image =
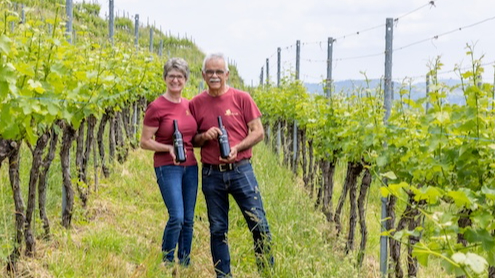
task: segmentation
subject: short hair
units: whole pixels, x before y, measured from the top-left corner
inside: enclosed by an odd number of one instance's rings
[[[165,64],[163,70],[163,76],[165,79],[169,71],[173,70],[177,70],[179,71],[185,76],[186,80],[188,79],[190,74],[190,70],[187,62],[182,58],[174,57],[175,58],[170,58]]]
[[[207,62],[210,60],[216,59],[220,59],[224,61],[225,67],[225,71],[228,72],[229,72],[229,69],[227,61],[223,53],[211,53],[206,56],[203,62],[202,69],[203,73],[205,71],[205,67]]]

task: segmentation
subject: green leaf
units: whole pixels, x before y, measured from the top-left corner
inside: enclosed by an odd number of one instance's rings
[[[492,200],[495,200],[495,189],[489,188],[485,185],[481,188],[481,192],[488,198]]]
[[[388,185],[389,190],[393,195],[398,196],[403,188],[409,188],[409,184],[406,183],[406,182],[402,182],[397,184],[392,183]]]
[[[470,207],[471,203],[471,201],[468,197],[465,192],[459,191],[451,191],[447,193],[447,196],[451,197],[454,201],[455,203],[458,207],[462,207],[467,206],[465,207]]]
[[[0,99],[4,99],[8,96],[9,92],[9,85],[8,83],[4,81],[0,81]]]
[[[379,156],[376,160],[377,166],[381,167],[385,166],[388,162],[388,156]]]
[[[442,124],[446,123],[450,121],[450,114],[446,111],[443,111],[435,113],[435,118],[437,119],[438,123]]]
[[[73,116],[74,116],[73,113],[71,113],[68,111],[64,109],[62,112],[62,119],[63,119],[69,122],[71,121]]]
[[[382,196],[383,197],[385,198],[389,196],[390,194],[390,192],[388,188],[389,187],[383,186],[381,187],[380,188],[380,192]]]
[[[49,114],[54,116],[58,115],[60,108],[58,105],[52,102],[48,102],[47,104],[46,102],[46,108]]]
[[[9,55],[11,50],[10,47],[11,39],[4,34],[3,34],[1,35],[0,36],[0,51],[7,55]]]
[[[485,229],[490,225],[494,218],[491,211],[485,211],[481,210],[478,212],[473,213],[470,217],[476,225],[476,226],[482,228],[480,229]]]
[[[426,266],[428,266],[428,262],[429,256],[431,252],[424,244],[423,242],[420,242],[414,246],[412,254],[418,261],[421,265]]]
[[[16,69],[21,75],[25,75],[29,77],[34,77],[35,75],[34,69],[33,66],[30,65],[25,63],[20,63],[16,65]]]
[[[32,107],[28,101],[20,101],[19,103],[19,107],[21,108],[23,113],[26,115],[28,115],[32,113]]]
[[[390,171],[382,174],[379,174],[383,177],[387,178],[391,180],[393,180],[397,179],[397,177],[394,172]]]
[[[17,80],[17,75],[16,77],[15,68],[11,65],[13,64],[0,64],[0,81],[4,80],[5,81],[11,84],[15,84]]]
[[[63,65],[64,64],[55,63],[57,64],[53,64],[50,69],[52,73],[53,72],[56,73],[61,76],[67,75],[68,71]]]
[[[24,128],[26,133],[25,135],[25,139],[32,145],[34,145],[36,142],[38,138],[37,137],[36,132],[30,124],[31,122],[31,117],[29,116],[24,118]]]
[[[456,253],[451,256],[451,257],[453,261],[459,264],[465,264],[466,258],[466,254],[459,252]]]
[[[28,83],[30,87],[30,90],[34,90],[35,92],[40,93],[40,94],[45,92],[44,87],[43,89],[42,85],[40,81],[35,81],[29,78]]]
[[[487,261],[482,257],[476,254],[468,252],[466,256],[465,262],[475,273],[480,274],[486,270],[488,265]]]
[[[9,124],[2,133],[2,137],[5,139],[19,139],[20,135],[20,133],[19,126],[15,124]]]
[[[485,251],[489,251],[494,249],[495,247],[495,242],[494,238],[491,234],[491,233],[486,230],[474,230],[470,227],[467,227],[464,233],[465,238],[469,241],[469,242],[474,243],[480,242],[482,245]]]
[[[11,15],[7,16],[6,21],[9,22],[13,22],[11,21],[17,22],[15,21],[19,22],[19,18],[20,19],[17,13],[14,14],[16,15]]]
[[[392,237],[396,240],[399,241],[401,241],[403,236],[405,235],[405,231],[403,230],[401,231],[397,231],[399,232],[394,233]]]
[[[444,196],[444,191],[437,187],[431,186],[429,186],[425,188],[421,188],[421,190],[415,189],[414,192],[415,194],[414,198],[416,201],[425,200],[430,204],[434,204],[437,203],[440,198]]]
[[[487,260],[490,266],[491,265],[495,265],[495,249],[494,249],[487,251]]]
[[[460,265],[464,265],[467,266],[476,273],[479,274],[483,272],[487,269],[488,264],[485,258],[482,257],[476,254],[469,252],[466,254],[459,252],[456,253],[451,256],[452,260]]]
[[[41,109],[41,108],[39,104],[40,103],[32,103],[31,106],[32,111],[36,113],[40,114],[42,115],[47,113]]]
[[[465,274],[465,272],[460,268],[460,264],[459,262],[455,262],[453,263],[445,259],[441,261],[441,264],[445,269],[448,273],[450,273],[454,274],[455,277],[460,276]],[[463,255],[458,255],[455,257],[459,260],[465,261],[465,255],[462,253],[458,253]],[[447,255],[448,257],[448,253],[443,255]]]

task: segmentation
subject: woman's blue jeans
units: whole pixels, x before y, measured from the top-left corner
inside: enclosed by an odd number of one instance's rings
[[[165,165],[167,166],[155,167],[156,178],[164,201],[168,211],[169,218],[164,230],[162,241],[163,260],[173,262],[175,249],[178,248],[177,255],[180,263],[184,265],[189,265],[193,233],[194,213],[197,196],[198,184],[198,165],[188,166]]]
[[[244,217],[252,234],[254,242],[254,249],[258,266],[262,268],[267,265],[272,266],[273,260],[270,250],[271,235],[263,206],[261,197],[257,182],[251,164],[247,163],[239,166],[232,170],[223,172],[207,167],[202,167],[202,189],[206,201],[210,226],[210,240],[213,262],[217,277],[231,277],[230,262],[230,254],[227,240],[228,226],[229,198],[229,194],[231,194],[241,210]]]

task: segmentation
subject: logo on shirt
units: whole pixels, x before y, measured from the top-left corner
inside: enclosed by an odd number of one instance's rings
[[[236,116],[240,114],[236,112],[233,112],[229,109],[227,109],[225,113],[225,116]]]

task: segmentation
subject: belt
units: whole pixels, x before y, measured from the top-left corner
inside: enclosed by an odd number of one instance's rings
[[[209,168],[213,170],[222,172],[231,171],[240,166],[243,165],[250,163],[250,160],[248,159],[243,159],[239,161],[234,163],[224,164],[213,164],[203,163],[203,168]]]

